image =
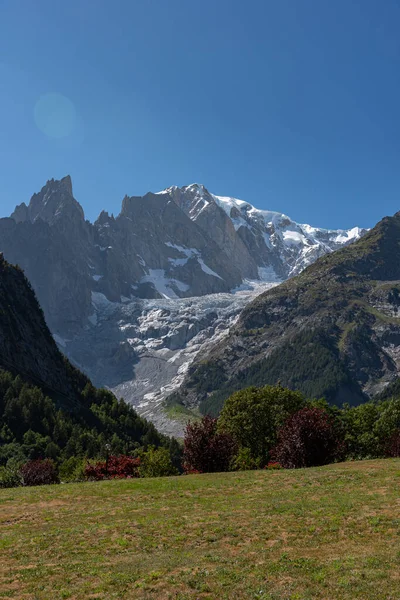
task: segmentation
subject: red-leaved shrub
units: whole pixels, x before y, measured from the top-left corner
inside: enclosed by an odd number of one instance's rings
[[[400,429],[396,430],[389,439],[387,443],[385,448],[385,452],[386,456],[391,457],[400,457]]]
[[[283,468],[299,468],[323,465],[334,461],[338,454],[340,446],[340,441],[336,432],[333,420],[327,412],[320,408],[305,407],[289,417],[278,433],[278,444],[271,452],[271,459],[280,463]]]
[[[31,460],[21,466],[19,471],[23,486],[33,486],[51,484],[59,483],[56,467],[54,463],[51,459],[38,459],[36,460]]]
[[[237,445],[233,438],[230,434],[217,431],[217,420],[209,416],[204,416],[201,421],[196,423],[190,422],[187,424],[185,432],[183,457],[184,461],[184,469],[187,474],[195,472],[205,473],[206,472],[220,472],[228,470],[232,459],[237,450]]]
[[[279,470],[283,467],[282,466],[279,462],[275,461],[269,461],[266,467],[265,468],[269,470]]]
[[[110,456],[107,461],[99,461],[92,463],[87,463],[84,470],[85,479],[96,480],[126,478],[139,477],[140,458],[134,458],[124,455],[119,456]]]

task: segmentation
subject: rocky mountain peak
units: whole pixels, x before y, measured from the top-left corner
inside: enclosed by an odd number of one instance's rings
[[[106,224],[110,221],[110,216],[108,212],[104,210],[103,209],[95,222],[95,226],[96,225],[102,226]]]
[[[27,221],[33,222],[40,219],[50,224],[60,219],[65,217],[73,222],[84,221],[84,212],[80,204],[74,198],[72,192],[72,184],[71,177],[68,175],[60,180],[49,179],[39,193],[33,195],[28,206],[24,203],[16,207],[11,216],[16,222]]]
[[[14,211],[10,216],[14,221],[18,223],[23,222],[30,220],[29,217],[29,209],[25,202],[24,202],[19,205],[17,205]]]
[[[66,190],[70,196],[73,196],[72,182],[71,177],[70,175],[66,175],[65,177],[60,180],[60,186],[64,186]]]

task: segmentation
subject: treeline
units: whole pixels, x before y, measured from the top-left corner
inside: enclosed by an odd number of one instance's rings
[[[47,459],[53,461],[56,468],[68,478],[74,470],[82,470],[82,463],[88,459],[104,459],[110,455],[138,455],[150,449],[162,448],[167,450],[172,465],[179,470],[181,462],[181,449],[178,442],[159,433],[151,423],[140,417],[132,407],[122,400],[118,400],[111,392],[103,389],[97,389],[87,381],[81,392],[79,405],[76,410],[66,411],[61,408],[38,387],[25,382],[20,376],[15,376],[5,370],[0,370],[0,468],[4,478],[28,461]]]
[[[358,404],[365,399],[359,386],[350,376],[342,360],[333,335],[329,335],[321,330],[302,331],[280,346],[268,357],[256,362],[228,379],[220,362],[206,362],[199,365],[191,377],[190,384],[200,396],[207,392],[213,392],[205,397],[200,404],[201,413],[217,417],[222,409],[225,401],[233,392],[252,386],[260,386],[281,381],[282,385],[301,392],[309,398],[319,398],[323,397],[331,403],[336,401],[338,390],[342,390],[352,400],[352,404]],[[258,330],[254,330],[255,336]]]
[[[88,382],[82,391],[79,411],[65,412],[40,389],[5,371],[0,371],[0,487],[54,483],[61,481],[94,480],[129,477],[164,476],[185,473],[198,473],[266,468],[298,468],[322,465],[337,461],[383,457],[400,456],[400,397],[372,401],[356,406],[345,405],[341,408],[329,405],[325,400],[309,400],[302,394],[279,385],[247,388],[232,394],[227,400],[218,418],[207,415],[199,422],[189,422],[186,428],[183,450],[177,441],[160,434],[151,423],[142,418],[128,405],[106,390],[97,390]]]
[[[219,417],[204,416],[201,422],[188,424],[184,444],[184,468],[187,473],[251,469],[269,467],[297,468],[323,465],[336,461],[396,456],[400,456],[400,397],[369,402],[356,406],[345,405],[341,408],[329,405],[325,400],[308,400],[302,394],[279,386],[250,387],[232,394],[226,401]]]

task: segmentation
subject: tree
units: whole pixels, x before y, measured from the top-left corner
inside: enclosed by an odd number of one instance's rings
[[[394,432],[388,440],[386,444],[385,451],[386,456],[391,457],[400,457],[400,429],[398,429],[398,430]]]
[[[391,400],[377,401],[370,401],[358,406],[353,407],[345,406],[341,413],[341,418],[345,432],[345,436],[346,448],[348,456],[354,458],[369,458],[385,456],[387,450],[387,446],[392,437],[400,428],[400,398],[392,398]]]
[[[21,466],[19,473],[21,477],[22,483],[25,486],[32,486],[52,484],[59,483],[58,474],[54,462],[50,459],[42,460],[39,459],[35,460],[31,460]]]
[[[266,464],[269,450],[277,443],[277,431],[283,424],[288,416],[297,411],[305,405],[305,398],[299,393],[278,385],[276,386],[267,386],[260,388],[252,387],[236,392],[227,399],[221,413],[218,423],[218,429],[232,435],[239,447],[249,449],[253,459],[261,464]]]
[[[184,468],[186,473],[194,472],[218,472],[227,471],[234,456],[237,450],[237,445],[231,434],[218,431],[217,426],[217,420],[209,416],[204,416],[200,422],[189,422],[186,427],[184,442],[184,449],[183,453],[184,463]]]
[[[159,477],[175,475],[179,475],[179,471],[174,466],[172,462],[170,453],[167,448],[155,448],[154,446],[150,446],[148,450],[139,454],[140,458],[140,464],[139,471],[140,477]]]
[[[271,452],[271,456],[285,468],[300,468],[323,465],[334,461],[339,454],[340,448],[340,443],[333,418],[325,410],[315,407],[305,407],[288,418],[278,434],[278,443],[275,449]]]

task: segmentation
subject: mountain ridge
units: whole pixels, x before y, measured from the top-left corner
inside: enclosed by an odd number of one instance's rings
[[[67,176],[59,181],[51,180],[26,204],[19,205],[10,217],[0,219],[0,248],[9,262],[21,265],[34,288],[53,336],[62,352],[99,386],[107,386],[136,406],[146,417],[159,420],[156,424],[163,430],[171,425],[160,415],[163,398],[178,385],[197,354],[226,335],[238,317],[240,311],[256,294],[296,273],[322,254],[333,251],[365,233],[363,229],[341,230],[325,230],[297,224],[284,214],[268,211],[261,211],[244,201],[211,194],[203,185],[193,184],[179,188],[175,186],[154,194],[150,192],[144,196],[124,196],[120,212],[116,217],[103,210],[93,224],[86,220],[83,209],[74,197],[71,178]],[[173,427],[168,433],[177,433]]]
[[[176,399],[190,405],[195,397],[203,401],[203,409],[218,412],[228,394],[239,387],[254,384],[275,383],[279,380],[285,385],[299,389],[314,397],[323,396],[336,403],[361,401],[376,394],[397,377],[400,367],[400,356],[397,350],[400,343],[400,320],[398,314],[400,303],[400,211],[392,217],[386,217],[358,241],[335,252],[322,257],[297,276],[260,295],[245,307],[228,337],[213,348],[209,354],[199,356],[191,368]],[[200,394],[197,382],[201,376],[203,389]]]
[[[203,185],[195,184],[181,188],[173,187],[154,194],[150,192],[143,196],[124,196],[121,211],[115,218],[103,210],[93,224],[85,219],[82,206],[74,199],[70,175],[58,181],[49,180],[39,193],[33,195],[29,204],[20,204],[9,218],[0,219],[0,248],[10,262],[21,264],[32,282],[53,332],[61,335],[84,327],[93,311],[91,293],[102,293],[110,302],[121,302],[123,298],[177,298],[229,292],[249,279],[278,282],[292,275],[323,253],[332,251],[366,233],[360,229],[329,231],[298,225],[283,214],[260,211],[244,201],[230,199],[232,206],[228,211],[226,201],[209,193]],[[275,223],[266,221],[266,214],[274,214]]]

